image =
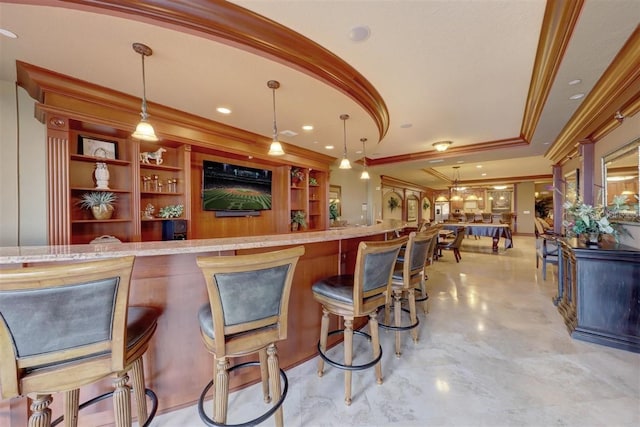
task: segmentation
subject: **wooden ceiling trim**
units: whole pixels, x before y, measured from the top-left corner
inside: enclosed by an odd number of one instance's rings
[[[377,126],[380,140],[388,133],[390,120],[388,109],[381,95],[369,81],[350,65],[337,56],[313,41],[290,29],[262,16],[229,2],[172,2],[160,0],[143,1],[133,0],[122,0],[118,2],[99,0],[61,0],[66,4],[71,5],[88,6],[125,16],[143,18],[145,22],[170,24],[186,32],[193,33],[246,50],[277,61],[310,75],[340,91],[360,105],[369,115]]]
[[[578,0],[569,2],[561,0],[548,0],[546,7],[540,36],[533,70],[531,83],[525,107],[521,132],[525,140],[531,141],[538,123],[559,68],[584,3],[584,0]]]
[[[37,117],[42,121],[46,112],[65,115],[75,120],[90,122],[118,130],[119,136],[127,138],[139,120],[140,98],[19,61],[17,61],[17,83],[39,102],[36,106]],[[154,103],[148,103],[150,120],[159,136],[164,139],[206,148],[221,150],[240,155],[248,155],[277,164],[293,164],[327,171],[336,158],[284,143],[286,154],[276,160],[267,154],[271,138],[260,135]]]
[[[600,128],[605,128],[607,123],[613,121],[615,112],[629,102],[637,97],[640,90],[640,45],[640,24],[622,48],[586,98],[560,133],[555,142],[544,156],[555,162],[560,162],[574,149],[576,141],[589,137]]]
[[[397,189],[401,188],[407,190],[415,191],[420,192],[425,192],[431,190],[427,187],[423,187],[410,182],[405,181],[385,175],[381,175],[381,185],[384,187]]]
[[[451,147],[442,153],[434,150],[428,151],[411,153],[368,160],[367,161],[368,166],[374,166],[391,164],[431,159],[441,159],[477,153],[485,151],[523,146],[527,146],[528,142],[521,137],[492,141],[458,147]]]
[[[634,99],[630,100],[628,104],[618,110],[622,116],[622,119],[617,119],[615,116],[591,134],[590,137],[593,141],[597,142],[603,138],[612,131],[621,125],[622,125],[624,118],[633,116],[640,111],[640,87],[637,91],[637,95]],[[640,86],[640,79],[638,85]]]

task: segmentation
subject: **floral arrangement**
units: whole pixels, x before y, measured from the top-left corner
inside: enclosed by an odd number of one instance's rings
[[[179,217],[183,214],[184,206],[181,204],[177,205],[169,205],[160,209],[159,212],[158,216],[161,218],[177,218]]]
[[[305,174],[303,170],[299,168],[295,167],[291,169],[291,176],[292,182],[303,182],[305,178]]]
[[[615,196],[612,204],[610,208],[602,206],[593,206],[582,203],[579,199],[575,202],[567,201],[563,206],[567,214],[567,218],[563,223],[569,234],[574,236],[593,233],[600,234],[609,234],[618,237],[618,233],[617,224],[610,223],[609,219],[621,209],[626,207],[626,196]]]

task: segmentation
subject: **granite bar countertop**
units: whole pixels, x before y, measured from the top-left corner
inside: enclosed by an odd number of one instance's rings
[[[404,226],[402,222],[397,220],[386,220],[381,223],[369,226],[358,226],[322,231],[224,238],[122,243],[105,243],[72,245],[0,247],[0,265],[24,263],[87,260],[133,255],[138,256],[153,256],[210,252],[304,244],[348,239],[362,237],[401,230]]]

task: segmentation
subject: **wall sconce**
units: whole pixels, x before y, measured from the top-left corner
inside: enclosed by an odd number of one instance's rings
[[[154,142],[159,140],[152,126],[148,121],[147,105],[146,98],[146,88],[144,60],[146,56],[152,56],[152,49],[141,43],[133,43],[132,47],[135,52],[140,54],[142,58],[142,74],[143,92],[141,112],[141,119],[137,126],[135,131],[132,135],[134,138],[146,141],[150,141]]]
[[[266,85],[272,90],[273,98],[273,137],[268,154],[272,156],[281,156],[285,154],[281,144],[278,140],[278,135],[276,119],[276,109],[275,92],[280,86],[280,82],[273,80],[269,80]]]

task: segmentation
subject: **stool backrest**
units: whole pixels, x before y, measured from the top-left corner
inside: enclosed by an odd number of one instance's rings
[[[407,289],[418,283],[421,279],[421,274],[424,270],[430,246],[434,238],[438,234],[436,229],[421,233],[411,232],[406,246],[404,258],[406,262],[401,263],[402,269],[403,287]]]
[[[2,270],[0,276],[0,389],[3,398],[23,395],[32,391],[51,392],[63,390],[70,385],[76,388],[115,371],[122,371],[125,367],[127,312],[131,274],[134,260],[133,256],[63,265],[27,267],[18,269]],[[61,366],[70,361],[75,362],[64,367],[65,371],[56,377],[55,367]],[[90,365],[79,366],[84,358]]]
[[[394,268],[400,248],[409,240],[407,236],[387,241],[363,241],[359,243],[354,273],[354,287],[353,291],[354,311],[354,316],[360,316],[374,308],[384,304],[384,294],[390,292]]]
[[[427,259],[429,263],[432,263],[433,261],[434,254],[436,249],[439,237],[439,232],[444,228],[444,224],[438,224],[431,228],[433,233],[432,239],[429,246],[427,255]]]
[[[206,282],[213,321],[216,353],[219,357],[225,354],[225,338],[230,335],[271,327],[275,332],[276,340],[286,339],[289,298],[295,270],[299,258],[306,251],[302,245],[298,247],[258,254],[229,256],[197,257],[197,263],[203,273]]]

